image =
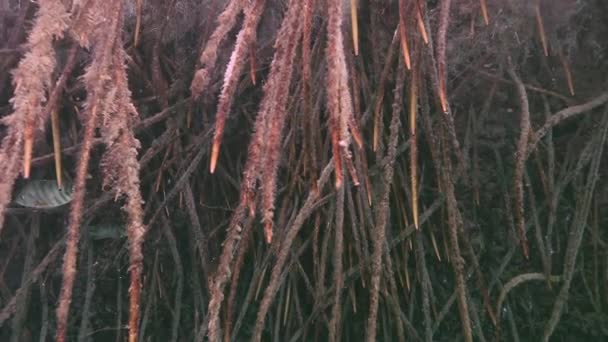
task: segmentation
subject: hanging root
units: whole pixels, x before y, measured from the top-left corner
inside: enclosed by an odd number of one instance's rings
[[[122,47],[122,40],[117,37],[115,48],[113,65],[118,96],[114,105],[118,107],[112,118],[107,122],[107,126],[102,128],[102,135],[108,147],[102,161],[107,183],[113,183],[113,188],[117,195],[122,194],[126,195],[126,204],[123,208],[127,215],[127,234],[129,245],[130,280],[129,295],[130,300],[129,313],[129,342],[137,342],[139,319],[139,308],[143,269],[143,258],[142,247],[145,229],[143,222],[142,197],[140,191],[140,166],[137,160],[137,150],[141,145],[134,135],[133,127],[137,119],[137,113],[131,101],[131,94],[127,86],[127,76],[124,62],[126,55]]]
[[[304,0],[303,9],[302,50],[302,106],[305,123],[305,136],[308,147],[306,150],[307,154],[310,181],[314,184],[316,180],[317,166],[317,152],[315,140],[313,106],[312,102],[311,87],[312,62],[311,55],[311,40],[312,20],[315,4],[315,0]]]
[[[120,29],[122,5],[119,0],[109,2],[97,2],[89,8],[82,8],[83,11],[91,10],[92,15],[101,15],[111,19],[109,29],[101,29],[94,33],[95,44],[92,63],[88,68],[85,77],[85,83],[88,95],[87,100],[87,116],[84,125],[84,134],[77,166],[73,197],[71,206],[63,268],[63,278],[57,313],[57,326],[56,341],[63,342],[66,338],[69,312],[76,271],[76,262],[80,232],[80,227],[86,189],[85,186],[94,134],[100,115],[108,101],[104,102],[106,94],[104,88],[108,81],[103,75],[107,75],[110,71],[113,49]]]
[[[202,341],[206,332],[210,341],[215,342],[219,342],[221,339],[219,316],[222,302],[224,298],[224,287],[231,274],[231,268],[235,250],[239,245],[241,229],[241,224],[246,215],[245,205],[242,202],[235,210],[228,228],[228,234],[224,242],[224,246],[218,264],[216,273],[209,285],[210,289],[210,298],[208,306],[208,316],[206,320],[208,325],[203,324],[197,335],[197,341]]]
[[[409,70],[411,69],[411,61],[410,54],[407,37],[406,8],[406,0],[399,0],[399,24],[400,42],[403,56],[406,68]]]
[[[237,293],[238,283],[248,250],[250,246],[253,233],[253,226],[254,220],[250,217],[245,223],[241,233],[242,237],[241,241],[242,245],[239,249],[234,265],[229,294],[227,302],[226,317],[224,328],[224,341],[229,342],[230,340],[234,308]]]
[[[211,80],[211,74],[215,67],[218,56],[218,50],[223,40],[227,37],[229,32],[234,26],[236,22],[238,14],[241,12],[244,0],[231,0],[223,11],[219,16],[217,20],[217,26],[210,38],[206,43],[200,54],[199,59],[197,63],[199,67],[195,74],[190,87],[192,98],[197,99],[206,90]]]
[[[487,6],[487,0],[480,0],[480,6],[482,17],[486,26],[489,25],[489,18]]]
[[[372,342],[376,341],[376,332],[381,274],[382,270],[382,258],[386,235],[386,226],[388,222],[389,208],[389,199],[390,191],[393,181],[394,166],[399,132],[401,124],[400,119],[402,108],[402,96],[405,79],[405,71],[402,64],[398,66],[396,84],[393,92],[394,96],[393,109],[392,117],[390,127],[389,144],[387,150],[387,154],[383,161],[382,190],[379,197],[380,201],[376,209],[375,226],[373,232],[373,249],[371,271],[370,302],[370,310],[368,316],[366,335],[366,342]]]
[[[447,85],[446,49],[446,42],[447,30],[449,25],[451,0],[442,0],[440,5],[439,24],[437,34],[437,45],[436,50],[437,58],[438,87],[439,87],[438,91],[440,102],[443,112],[448,112]]]
[[[265,320],[268,312],[281,283],[281,275],[287,259],[290,254],[290,250],[295,239],[302,227],[305,221],[311,214],[319,197],[319,192],[315,191],[310,191],[306,200],[290,226],[286,229],[287,233],[281,243],[277,258],[271,274],[269,282],[264,292],[264,295],[260,303],[253,334],[252,341],[260,341]],[[328,182],[329,175],[333,168],[328,164],[321,174],[317,184],[319,190]]]
[[[34,282],[43,282],[56,255],[64,254],[56,311],[56,341],[64,342],[76,336],[75,325],[81,325],[79,340],[108,324],[123,328],[109,333],[126,340],[190,338],[215,342],[265,339],[338,341],[353,336],[370,341],[433,340],[447,334],[461,336],[462,341],[484,340],[492,325],[499,329],[503,316],[490,301],[494,292],[499,308],[517,281],[543,278],[559,289],[555,303],[534,302],[550,312],[541,331],[530,331],[539,321],[526,322],[520,297],[512,296],[508,314],[514,339],[517,333],[553,337],[568,302],[577,307],[600,308],[604,237],[599,229],[584,241],[589,207],[595,201],[600,227],[603,198],[602,157],[608,118],[597,115],[608,102],[608,95],[583,66],[591,63],[602,71],[601,52],[607,48],[596,33],[606,29],[602,1],[399,0],[387,1],[335,0],[176,0],[166,1],[119,0],[39,1],[4,1],[0,8],[0,140],[0,230],[5,222],[0,285],[16,293],[0,311],[0,328],[12,317],[14,340],[25,339],[26,326],[43,341],[54,324],[45,311],[29,325],[24,313],[55,299],[45,293],[31,297],[42,304],[24,302]],[[53,156],[60,187],[62,172],[76,173],[70,207],[47,213],[50,229],[38,237],[22,217],[34,210],[23,203],[31,185],[53,178]],[[80,299],[78,265],[81,233],[100,252],[88,263],[97,280],[118,276],[128,267],[129,279],[112,280],[118,317],[105,317],[91,302],[92,281]],[[508,281],[501,295],[499,281],[516,273],[520,252],[544,268],[544,277],[534,273]],[[563,95],[546,84],[524,84],[525,79],[547,81],[554,68],[560,69]],[[568,299],[574,275],[581,274],[590,295]],[[157,255],[153,269],[146,269],[144,239],[146,229]],[[49,246],[55,245],[37,268],[21,267]],[[553,283],[551,261],[563,262],[563,283]],[[538,253],[532,253],[525,238],[527,228],[533,226]],[[516,154],[511,159],[512,121],[518,122]],[[544,67],[539,70],[527,54],[535,45]],[[576,262],[583,243],[591,247],[582,265]],[[521,117],[510,115],[514,90]],[[97,231],[90,235],[80,228],[90,220]],[[171,322],[170,330],[152,332],[161,323]],[[85,315],[73,314],[83,298]],[[526,171],[527,159],[532,151],[535,163]],[[209,171],[196,173],[203,159]],[[496,328],[496,339],[511,334]],[[126,224],[109,229],[122,216]],[[512,232],[489,228],[507,225]],[[29,250],[19,250],[25,240]]]
[[[561,62],[564,72],[566,80],[570,95],[574,96],[575,95],[574,84],[570,67],[567,59],[561,51],[559,53],[559,58]]]
[[[271,243],[273,231],[274,205],[277,186],[277,175],[281,153],[283,131],[287,118],[287,105],[288,93],[291,82],[298,38],[301,34],[301,21],[295,19],[301,10],[301,2],[292,2],[277,38],[277,48],[274,59],[272,72],[269,78],[276,79],[276,90],[275,97],[270,99],[271,103],[271,108],[266,117],[266,122],[267,131],[264,148],[265,156],[260,167],[261,172],[262,210],[262,220],[265,224],[265,235],[267,243]]]
[[[345,193],[344,186],[338,190],[336,202],[335,233],[333,256],[333,275],[334,273],[333,284],[335,286],[334,301],[332,309],[332,316],[329,327],[329,341],[338,341],[339,339],[338,333],[341,320],[341,297],[343,289],[344,280],[343,269],[343,263],[342,261],[344,248],[343,235],[344,213],[344,203]]]
[[[380,77],[379,84],[374,106],[373,125],[373,135],[372,148],[375,153],[377,151],[381,143],[381,127],[383,118],[382,111],[382,107],[384,100],[385,84],[390,72],[395,56],[395,51],[399,38],[399,28],[398,26],[393,35],[393,39],[390,45],[382,72]]]
[[[597,133],[597,141],[594,145],[593,157],[581,195],[577,198],[575,214],[570,227],[567,245],[565,253],[563,272],[563,284],[553,305],[550,317],[545,326],[541,340],[545,342],[549,341],[561,317],[564,307],[568,301],[570,287],[575,272],[576,260],[581,248],[584,232],[588,223],[589,213],[596,186],[600,176],[599,171],[603,153],[608,134],[608,106],[604,111],[600,128]]]
[[[450,260],[454,270],[459,311],[463,335],[466,342],[472,342],[472,332],[467,299],[466,284],[464,272],[464,261],[461,254],[458,239],[459,231],[462,231],[462,219],[458,208],[453,181],[451,174],[451,161],[448,156],[447,147],[447,130],[444,126],[443,133],[444,143],[442,150],[442,178],[443,188],[446,195],[448,218],[448,232],[450,248],[449,250]]]
[[[333,0],[328,3],[328,22],[327,31],[328,37],[326,49],[327,69],[327,106],[330,112],[329,125],[330,132],[335,165],[336,175],[335,187],[338,189],[343,185],[343,168],[342,163],[344,159],[350,158],[350,154],[347,149],[350,144],[351,136],[349,132],[349,127],[356,132],[355,135],[359,136],[358,130],[353,126],[354,118],[351,95],[348,86],[348,74],[344,49],[344,44],[342,32],[342,17],[343,12],[342,3],[337,0]]]
[[[2,162],[0,166],[0,233],[4,222],[4,211],[10,200],[10,196],[16,178],[18,174],[18,165],[22,162],[23,177],[28,178],[30,174],[33,144],[36,133],[44,129],[49,115],[44,115],[44,103],[50,90],[52,75],[56,64],[53,40],[62,38],[68,26],[68,13],[61,2],[52,0],[40,0],[39,9],[28,37],[25,56],[13,72],[14,96],[10,101],[14,109],[13,114],[1,120],[9,127],[0,147],[0,158]]]
[[[418,199],[417,168],[418,150],[416,130],[416,122],[418,102],[418,85],[419,65],[415,65],[411,78],[410,85],[409,103],[410,133],[410,167],[411,189],[411,197],[412,195],[411,203],[413,219],[415,228],[419,230]]]
[[[548,46],[545,30],[544,23],[541,13],[540,5],[540,1],[538,1],[538,3],[535,7],[535,16],[540,40],[544,55],[546,57],[549,55]]]
[[[420,33],[425,44],[428,45],[429,43],[429,39],[426,27],[425,26],[425,22],[422,14],[423,10],[420,1],[422,0],[415,0],[415,7],[417,24],[419,32]]]
[[[357,4],[357,0],[350,0],[351,18],[352,35],[354,51],[355,56],[359,56],[359,31],[358,27]]]
[[[528,99],[524,85],[518,75],[517,76],[509,57],[507,71],[515,83],[520,99],[521,112],[520,127],[520,136],[516,156],[516,162],[514,174],[514,178],[516,202],[516,214],[518,233],[525,258],[529,258],[529,252],[527,238],[525,233],[524,202],[524,194],[523,179],[525,163],[527,152],[528,142],[530,131],[530,117]]]
[[[249,4],[245,12],[245,20],[242,28],[237,37],[236,43],[225,72],[223,85],[218,104],[218,108],[216,117],[215,132],[212,148],[210,163],[210,173],[215,173],[220,146],[223,135],[225,123],[234,99],[237,85],[239,79],[247,57],[247,53],[253,44],[256,38],[256,30],[264,8],[266,0],[253,0]]]

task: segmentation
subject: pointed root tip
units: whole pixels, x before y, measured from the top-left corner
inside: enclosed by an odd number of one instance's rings
[[[212,151],[210,163],[210,172],[212,175],[215,171],[217,165],[217,161],[219,153],[219,144],[215,143],[212,148]]]
[[[448,104],[445,87],[445,81],[441,80],[440,81],[439,92],[438,94],[441,107],[444,113],[448,113]]]
[[[273,233],[273,225],[270,221],[268,224],[267,222],[264,229],[265,239],[267,244],[271,244],[272,243]]]
[[[359,150],[361,150],[363,147],[363,140],[359,131],[357,130],[351,130],[352,132],[352,136],[355,143]]]
[[[254,217],[256,208],[255,203],[251,195],[249,194],[245,194],[243,198],[244,206],[249,209],[249,216]]]
[[[481,10],[483,19],[485,26],[488,26],[489,24],[489,17],[487,9],[487,5],[486,5],[485,1],[481,1]]]
[[[370,191],[369,180],[370,179],[367,179],[365,184],[365,188],[366,190],[368,203],[371,208],[372,205],[372,196]]]
[[[257,84],[256,76],[255,71],[255,67],[253,64],[250,73],[250,78],[253,85],[256,86]]]
[[[319,190],[319,186],[318,181],[313,181],[311,185],[311,191],[316,195],[314,196],[319,196],[320,194]]]
[[[446,98],[445,92],[442,88],[440,91],[440,100],[442,111],[445,113],[449,112],[448,111],[447,99]]]
[[[32,154],[33,144],[33,139],[30,139],[26,138],[24,144],[23,170],[23,177],[27,179],[28,178],[30,177],[31,165]]]

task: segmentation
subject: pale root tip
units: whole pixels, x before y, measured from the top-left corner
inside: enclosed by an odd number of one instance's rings
[[[481,10],[483,19],[485,26],[488,26],[489,24],[489,17],[487,9],[487,5],[485,1],[486,0],[481,0]]]
[[[446,97],[445,99],[445,94],[442,93],[440,97],[441,106],[444,113],[448,113],[447,102]]]
[[[335,189],[338,190],[342,187],[342,185],[343,181],[342,181],[341,177],[336,177],[335,184]]]
[[[32,148],[33,143],[31,139],[26,139],[24,143],[24,148],[23,169],[23,177],[26,179],[30,177],[31,165]]]
[[[354,132],[351,128],[351,130],[353,139],[355,142],[355,143],[359,150],[361,150],[363,147],[363,143],[362,138],[359,132],[355,130]]]
[[[445,87],[445,80],[440,79],[439,84],[438,94],[441,107],[444,113],[447,113],[448,111],[447,97]]]
[[[273,236],[272,225],[271,223],[267,223],[264,230],[266,242],[267,244],[271,244]]]
[[[219,146],[218,144],[214,144],[212,148],[212,151],[210,163],[210,172],[212,175],[215,171],[217,165],[217,161],[219,153]]]

